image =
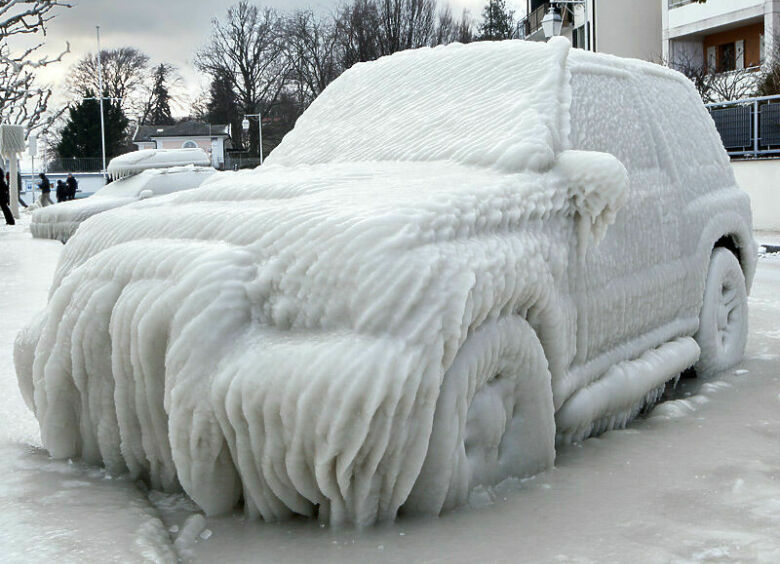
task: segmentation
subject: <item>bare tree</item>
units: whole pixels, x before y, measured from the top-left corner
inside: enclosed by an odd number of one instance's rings
[[[136,116],[142,114],[148,93],[149,57],[137,49],[130,46],[101,51],[101,58],[104,94],[112,98],[120,99],[119,104],[124,112]],[[97,54],[88,53],[71,68],[67,82],[68,88],[74,100],[80,100],[86,91],[99,92],[99,87]]]
[[[13,52],[8,41],[9,37],[32,34],[46,35],[46,24],[56,16],[55,8],[71,6],[68,2],[52,0],[0,0],[0,122],[26,125],[28,134],[36,129],[48,127],[62,112],[51,114],[47,112],[51,94],[51,88],[38,86],[36,82],[36,72],[40,69],[54,63],[60,62],[65,54],[69,52],[69,45],[57,58],[37,57],[36,53],[43,44],[43,40],[19,52]]]
[[[243,0],[230,8],[224,21],[213,19],[210,43],[196,54],[195,64],[198,69],[214,77],[224,74],[230,80],[245,113],[257,113],[267,115],[280,96],[289,73],[282,39],[283,31],[283,21],[276,12],[270,9],[263,10]],[[253,151],[257,151],[258,139],[255,128],[250,128],[250,146]]]
[[[342,72],[341,61],[341,52],[337,39],[335,23],[319,19],[312,11],[296,11],[287,18],[285,23],[284,46],[291,74],[290,79],[298,83],[302,88],[303,101],[308,104],[322,92],[328,84]]]
[[[773,41],[773,47],[771,55],[766,61],[763,67],[758,81],[757,92],[758,96],[770,96],[780,94],[780,34]]]
[[[374,60],[381,55],[378,40],[380,25],[380,19],[377,7],[373,0],[353,0],[352,3],[344,5],[338,15],[336,22],[337,36],[342,48],[341,55],[342,68],[347,69],[356,63]]]
[[[756,91],[759,74],[753,69],[720,70],[712,68],[697,60],[683,54],[678,54],[673,61],[667,61],[666,65],[680,72],[692,81],[704,103],[710,103],[742,99],[753,96]]]
[[[436,13],[436,0],[379,0],[379,13],[381,25],[380,43],[382,55],[388,55],[403,50],[430,45],[435,35]]]
[[[439,13],[435,34],[432,43],[434,45],[448,44],[453,42],[468,43],[474,40],[474,26],[473,21],[468,10],[464,9],[460,20],[456,21],[448,4]]]

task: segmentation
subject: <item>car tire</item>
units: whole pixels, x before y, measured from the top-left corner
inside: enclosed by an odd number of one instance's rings
[[[436,514],[467,502],[470,491],[478,485],[491,486],[510,476],[523,477],[537,473],[553,465],[555,453],[555,426],[551,378],[543,348],[536,334],[527,321],[517,315],[485,321],[479,328],[469,333],[444,376],[437,401],[426,458],[413,488],[402,509],[406,513]]]
[[[742,360],[747,339],[748,329],[748,314],[746,284],[743,272],[735,255],[726,248],[716,248],[711,256],[700,317],[699,328],[695,338],[701,350],[700,358],[695,367],[697,376],[710,376],[730,368]]]

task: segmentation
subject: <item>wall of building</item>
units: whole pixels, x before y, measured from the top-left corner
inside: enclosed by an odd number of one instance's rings
[[[750,195],[753,215],[754,229],[770,231],[780,231],[780,159],[769,159],[767,160],[738,160],[732,161],[733,168],[739,186]]]
[[[744,41],[744,67],[760,66],[761,62],[761,37],[764,31],[764,23],[762,22],[727,30],[722,32],[711,34],[704,37],[702,44],[705,62],[707,60],[706,53],[709,47],[717,47],[724,44],[733,43],[741,40]],[[720,69],[722,62],[718,60],[716,69]]]
[[[712,29],[759,17],[764,17],[766,0],[709,0],[702,4],[697,2],[670,9],[666,0],[662,0],[664,12],[668,12],[668,18],[664,18],[664,25],[668,30],[670,39],[681,36],[706,32]]]
[[[158,148],[163,149],[181,149],[184,143],[188,141],[194,141],[198,147],[210,154],[212,148],[211,143],[211,137],[183,138],[172,137],[170,138],[160,138],[157,140]]]
[[[660,63],[662,56],[662,48],[661,43],[662,29],[661,6],[659,0],[595,0],[595,5],[591,7],[596,22],[595,41],[596,51],[626,57],[637,58]]]

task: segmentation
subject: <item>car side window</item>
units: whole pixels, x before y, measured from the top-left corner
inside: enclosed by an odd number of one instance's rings
[[[676,185],[687,193],[687,199],[727,186],[731,176],[723,173],[730,165],[720,139],[710,117],[693,87],[671,77],[653,76],[642,82],[642,92],[646,99],[663,108],[654,119],[657,119],[658,134],[663,148],[661,159],[667,169],[675,171],[678,178]]]
[[[574,149],[605,152],[615,155],[630,172],[657,167],[657,158],[652,140],[652,131],[645,118],[645,113],[640,106],[641,102],[630,77],[614,73],[601,73],[589,71],[575,71],[572,73],[571,142]]]

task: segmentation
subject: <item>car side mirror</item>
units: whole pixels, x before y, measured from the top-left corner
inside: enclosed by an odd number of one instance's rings
[[[147,199],[152,197],[155,195],[153,190],[147,189],[146,190],[142,190],[139,194],[138,198],[141,200]]]
[[[590,244],[598,244],[603,238],[609,225],[613,224],[618,211],[627,200],[629,188],[629,180],[626,168],[614,155],[602,152],[569,150],[563,152],[558,156],[554,169],[561,177],[567,191],[567,198],[575,218],[579,242],[579,255],[583,258]]]

